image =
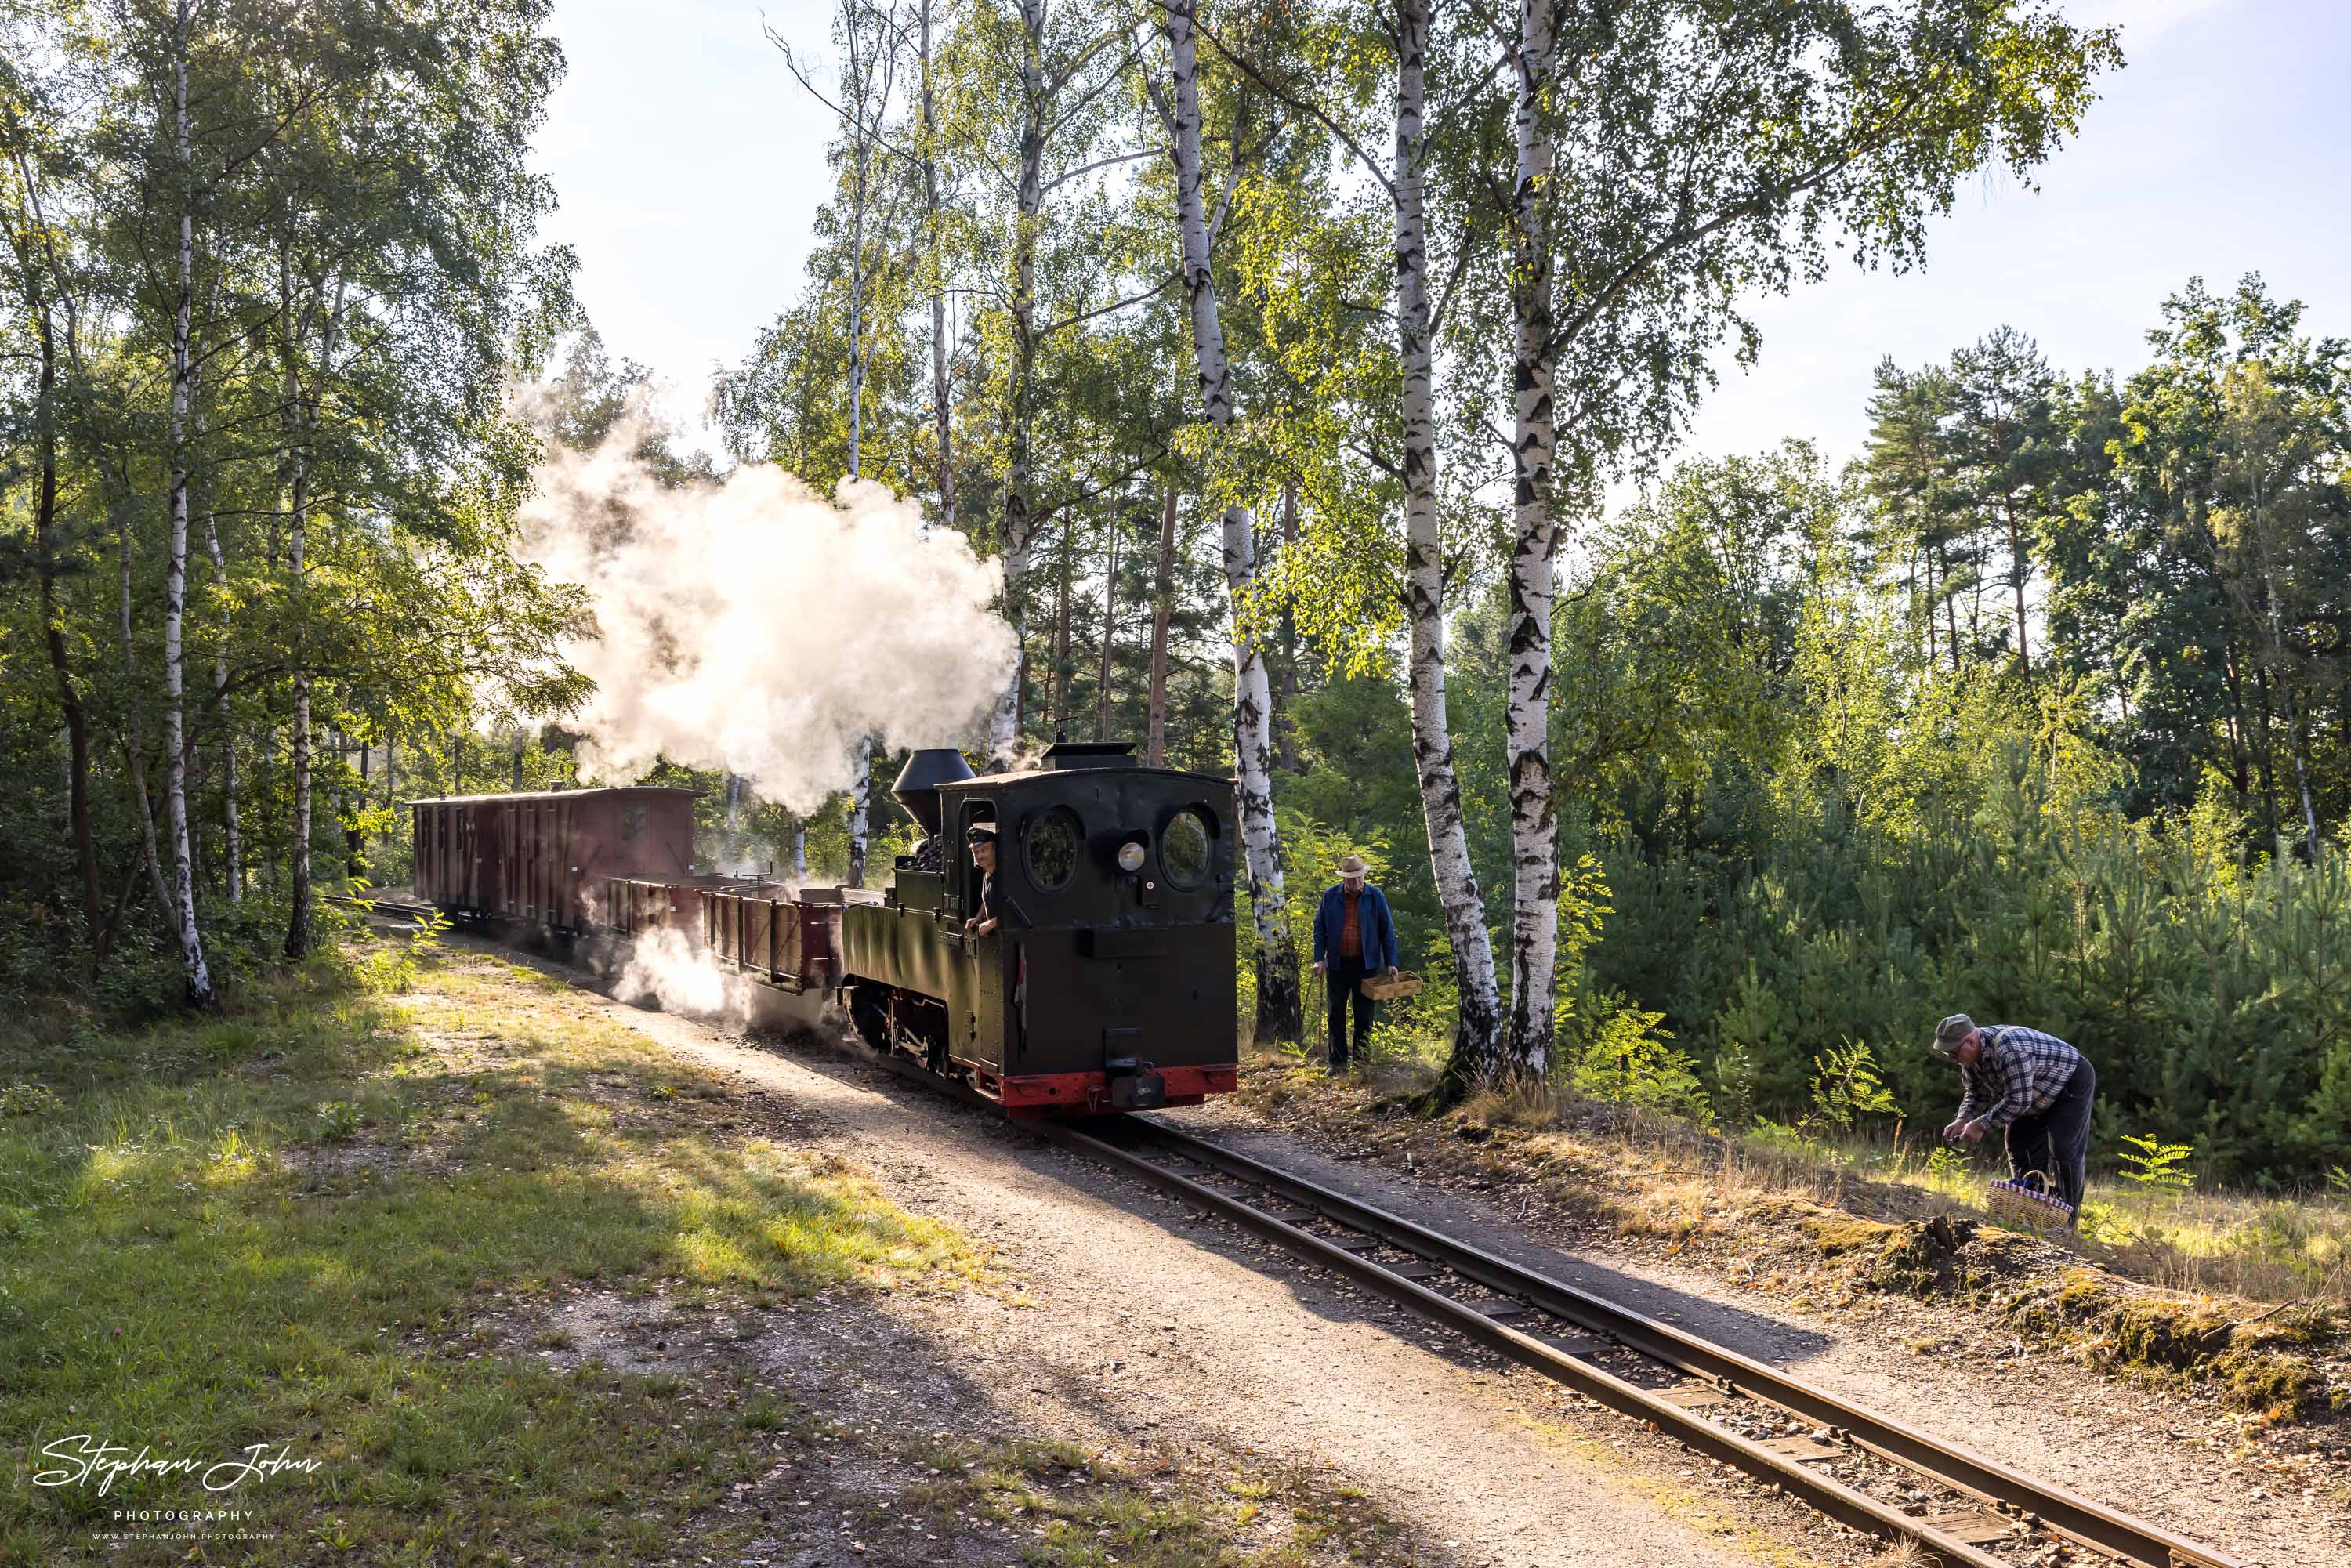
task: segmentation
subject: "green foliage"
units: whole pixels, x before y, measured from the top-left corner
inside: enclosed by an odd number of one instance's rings
[[[1900,1107],[1882,1081],[1875,1057],[1865,1042],[1849,1040],[1813,1058],[1814,1071],[1809,1084],[1811,1103],[1810,1119],[1814,1124],[1843,1134],[1851,1134],[1859,1116],[1875,1113],[1901,1114]]]
[[[2153,1137],[2133,1134],[2123,1137],[2124,1149],[2119,1155],[2120,1175],[2133,1185],[2146,1201],[2156,1205],[2176,1199],[2193,1188],[2195,1177],[2187,1166],[2194,1152],[2191,1144],[2166,1144]]]
[[[1718,1052],[1714,1065],[1715,1089],[1711,1099],[1725,1122],[1735,1127],[1745,1127],[1756,1121],[1755,1099],[1760,1070],[1755,1051],[1743,1041],[1733,1038],[1726,1040]]]
[[[1659,1028],[1664,1015],[1624,1005],[1621,998],[1613,998],[1577,1055],[1570,1077],[1574,1091],[1587,1097],[1686,1118],[1703,1125],[1710,1124],[1714,1115],[1691,1057],[1670,1044],[1671,1035]]]
[[[17,1082],[0,1087],[0,1116],[37,1116],[56,1113],[62,1103],[57,1095],[46,1086],[36,1082]]]
[[[362,1124],[361,1113],[356,1105],[345,1099],[322,1103],[318,1106],[315,1121],[316,1134],[320,1140],[332,1142],[348,1141],[357,1135]]]

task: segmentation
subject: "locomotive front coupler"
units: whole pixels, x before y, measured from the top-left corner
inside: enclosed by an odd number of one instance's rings
[[[1166,1103],[1166,1089],[1164,1076],[1153,1070],[1152,1064],[1127,1057],[1105,1060],[1104,1070],[1108,1080],[1111,1107],[1121,1111],[1164,1108]]]

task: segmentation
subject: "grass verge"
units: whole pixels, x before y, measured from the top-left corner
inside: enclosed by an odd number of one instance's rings
[[[20,1006],[0,1026],[0,1423],[15,1453],[0,1482],[0,1564],[339,1562],[395,1565],[606,1563],[695,1559],[753,1546],[778,1528],[778,1490],[842,1514],[871,1502],[856,1476],[820,1478],[810,1458],[841,1444],[831,1413],[760,1387],[746,1370],[709,1365],[688,1377],[481,1346],[484,1317],[583,1289],[751,1318],[810,1297],[856,1300],[883,1289],[946,1292],[988,1282],[986,1261],[953,1229],[898,1210],[855,1168],[753,1132],[734,1092],[595,1010],[563,983],[482,955],[362,937],[350,949],[246,989],[224,1014],[124,1034]],[[1103,1562],[1093,1542],[1194,1537],[1208,1553],[1164,1562],[1234,1563],[1238,1506],[1201,1513],[1198,1477],[1164,1497],[1109,1469],[1023,1552],[1034,1563]],[[973,1488],[962,1511],[1032,1484],[1043,1459],[1007,1440],[981,1443],[942,1486]],[[871,1433],[859,1440],[892,1464],[913,1438]]]
[[[1411,1109],[1433,1075],[1425,1063],[1394,1059],[1337,1082],[1287,1052],[1253,1056],[1243,1068],[1241,1100],[1273,1121],[1446,1184],[1548,1200],[1549,1209],[1587,1218],[1601,1232],[1654,1242],[1666,1255],[1714,1261],[1749,1288],[1792,1283],[1794,1307],[1810,1308],[1874,1291],[1943,1300],[1981,1312],[1984,1322],[2064,1346],[2088,1365],[2177,1388],[2213,1392],[2226,1406],[2266,1423],[2341,1415],[2351,1402],[2351,1301],[2325,1290],[2331,1274],[2266,1301],[2210,1290],[2168,1288],[2163,1270],[2147,1266],[2158,1211],[2134,1205],[2137,1224],[2108,1215],[2105,1235],[2023,1234],[1995,1225],[1980,1204],[1984,1177],[1951,1158],[1919,1160],[1897,1146],[1703,1131],[1686,1122],[1555,1093],[1484,1094],[1433,1119]],[[2277,1200],[2272,1215],[2316,1206]]]

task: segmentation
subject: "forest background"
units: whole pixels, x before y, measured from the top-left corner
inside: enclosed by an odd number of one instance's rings
[[[2262,1183],[2320,1180],[2351,1148],[2351,641],[2346,347],[2254,276],[2151,298],[2145,364],[2118,377],[2051,365],[2020,329],[1963,323],[1939,362],[1879,367],[1866,455],[1840,468],[1801,440],[1740,459],[1676,460],[1722,341],[1757,351],[1743,302],[1814,282],[1848,257],[1904,266],[1964,180],[2056,157],[2120,57],[2113,35],[1991,0],[1809,5],[1445,6],[1130,7],[1077,0],[842,0],[826,39],[778,37],[778,91],[810,92],[839,122],[807,277],[713,391],[724,462],[650,413],[646,370],[605,347],[569,292],[576,258],[533,237],[553,198],[530,148],[563,61],[543,4],[129,4],[10,8],[0,94],[7,300],[0,590],[0,989],[79,1028],[91,1018],[196,1004],[319,939],[313,887],[405,877],[405,797],[576,784],[594,695],[569,659],[597,607],[523,559],[517,519],[550,454],[621,443],[662,487],[717,486],[728,463],[884,484],[998,565],[1021,671],[964,741],[977,761],[1101,735],[1240,783],[1248,867],[1242,988],[1260,1036],[1295,1038],[1310,906],[1343,852],[1369,854],[1429,992],[1391,1022],[1384,1050],[1428,1051],[1458,1082],[1527,1074],[1725,1124],[1800,1116],[1866,1045],[1899,1107],[1938,1119],[1952,1083],[1921,1042],[1944,1011],[2034,1024],[2081,1044],[2101,1069],[2101,1147],[2127,1131],[2193,1144],[2207,1174]],[[701,783],[709,860],[846,877],[906,846],[872,796],[895,759],[877,745],[841,798],[794,816],[717,754],[670,758],[652,777]]]

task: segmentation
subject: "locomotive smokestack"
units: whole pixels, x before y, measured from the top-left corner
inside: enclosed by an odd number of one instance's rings
[[[914,749],[893,787],[893,797],[927,835],[935,837],[941,831],[941,806],[936,788],[941,785],[976,777],[958,751],[953,748]]]

